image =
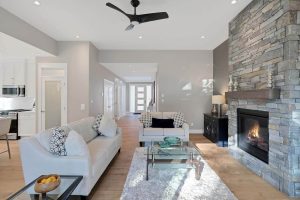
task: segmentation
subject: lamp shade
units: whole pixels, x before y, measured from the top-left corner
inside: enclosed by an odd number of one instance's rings
[[[225,97],[222,95],[213,95],[212,98],[212,104],[225,104]]]

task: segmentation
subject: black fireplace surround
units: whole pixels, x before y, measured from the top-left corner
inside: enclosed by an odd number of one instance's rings
[[[238,147],[257,158],[266,163],[268,163],[269,158],[268,154],[269,150],[269,130],[268,126],[269,122],[269,113],[264,111],[252,110],[238,108],[237,111],[238,124],[237,128],[238,138]]]

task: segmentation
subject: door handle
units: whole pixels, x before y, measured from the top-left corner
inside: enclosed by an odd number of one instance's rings
[[[45,110],[41,110],[42,114],[43,113],[47,112]]]

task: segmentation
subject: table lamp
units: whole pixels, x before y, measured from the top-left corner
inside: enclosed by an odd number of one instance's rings
[[[212,114],[216,115],[217,114],[219,116],[221,116],[222,112],[221,114],[221,105],[224,104],[225,104],[225,97],[222,95],[213,95],[212,98],[212,102],[213,106],[212,110]]]

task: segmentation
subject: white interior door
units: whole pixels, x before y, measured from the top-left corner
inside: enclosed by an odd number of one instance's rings
[[[136,97],[135,98],[136,102],[135,103],[136,106],[135,111],[137,113],[141,113],[146,111],[147,109],[147,104],[146,100],[147,96],[146,91],[146,85],[136,85],[135,90],[136,90],[135,93]]]
[[[107,113],[108,113],[112,115],[114,114],[114,83],[110,81],[106,80],[104,80],[104,112]]]
[[[42,97],[41,114],[42,130],[44,130],[58,126],[61,126],[67,123],[66,115],[67,111],[66,100],[65,95],[66,97],[66,84],[63,78],[59,77],[55,78],[56,77],[43,77],[41,87],[42,85]]]

